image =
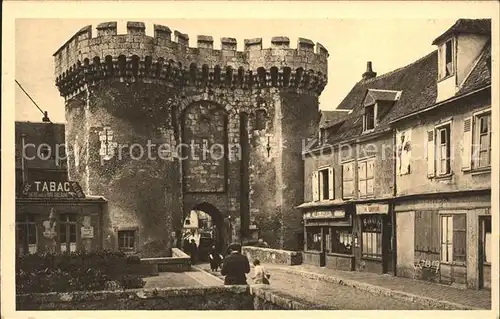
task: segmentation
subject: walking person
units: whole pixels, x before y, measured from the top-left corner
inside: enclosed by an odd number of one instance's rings
[[[209,259],[210,267],[212,271],[217,271],[222,261],[222,257],[215,245],[213,245],[209,253]]]
[[[191,239],[190,246],[191,258],[191,262],[193,265],[197,263],[198,259],[198,248],[194,239]]]
[[[229,254],[224,260],[221,271],[221,275],[225,276],[224,285],[247,285],[247,281],[246,276],[250,271],[250,265],[249,261],[247,257],[241,254],[241,246],[238,244],[231,244],[228,250]]]
[[[254,269],[254,274],[252,278],[254,284],[265,284],[269,285],[270,284],[269,279],[270,279],[270,275],[268,271],[260,264],[260,260],[256,259],[253,261]]]

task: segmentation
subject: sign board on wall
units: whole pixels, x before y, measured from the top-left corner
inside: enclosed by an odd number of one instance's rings
[[[356,215],[373,214],[388,214],[389,210],[389,208],[388,204],[384,204],[373,203],[369,204],[362,204],[356,205]]]
[[[94,238],[94,227],[90,226],[91,227],[81,227],[81,238],[84,239],[89,239]]]
[[[85,198],[85,194],[80,186],[77,182],[69,181],[30,181],[25,184],[22,191],[21,196],[28,198],[55,198],[53,199],[62,198]]]
[[[322,211],[316,211],[304,213],[304,219],[311,219],[330,218],[344,218],[345,216],[345,211],[339,210],[326,210]]]

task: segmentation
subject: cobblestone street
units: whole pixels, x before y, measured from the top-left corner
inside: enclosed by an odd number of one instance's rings
[[[350,287],[332,283],[325,282],[320,280],[310,279],[300,276],[295,276],[278,268],[271,267],[271,283],[272,287],[296,297],[319,305],[326,306],[331,309],[346,310],[439,310],[440,308],[428,306],[408,301],[404,301],[376,294]],[[196,265],[196,268],[205,270],[210,274],[209,266],[206,264]],[[249,285],[252,283],[251,276],[247,276]],[[214,275],[223,278],[219,273],[212,273]]]

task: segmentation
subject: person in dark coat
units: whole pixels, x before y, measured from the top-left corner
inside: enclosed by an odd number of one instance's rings
[[[191,262],[192,264],[196,264],[198,260],[198,248],[194,239],[191,239],[190,247],[191,257]]]
[[[217,271],[220,265],[222,260],[222,256],[221,255],[217,249],[215,245],[214,244],[211,248],[211,249],[209,252],[209,260],[210,266],[212,271]]]
[[[247,257],[241,254],[241,245],[233,244],[228,248],[229,254],[224,260],[223,265],[221,271],[221,275],[225,276],[224,285],[247,285],[246,274],[250,273],[250,265],[249,261]]]

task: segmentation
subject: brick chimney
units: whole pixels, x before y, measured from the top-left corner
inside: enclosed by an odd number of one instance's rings
[[[366,72],[362,74],[362,80],[367,80],[376,77],[377,73],[372,71],[372,62],[370,61],[367,62],[367,67]]]
[[[48,116],[48,112],[46,110],[44,113],[44,117],[42,118],[42,122],[51,122]]]

